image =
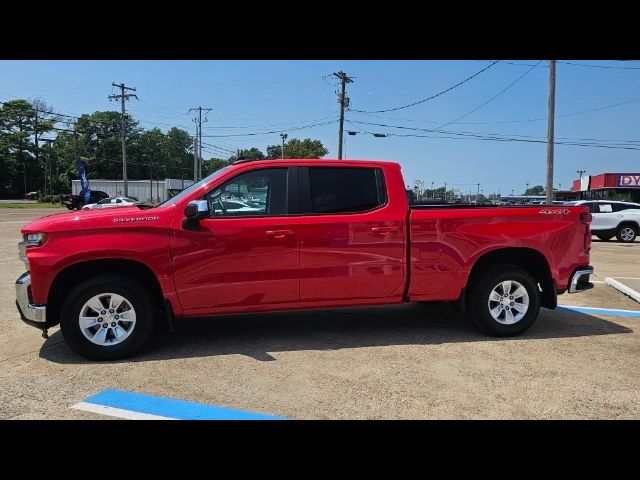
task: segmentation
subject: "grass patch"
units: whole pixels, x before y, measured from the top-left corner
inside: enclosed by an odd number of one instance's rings
[[[53,209],[58,208],[63,208],[59,204],[53,203],[55,204],[47,203],[0,203],[0,208],[17,209],[36,209],[49,208]]]

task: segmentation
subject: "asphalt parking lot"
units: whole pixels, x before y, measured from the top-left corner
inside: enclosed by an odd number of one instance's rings
[[[129,361],[94,363],[83,359],[66,347],[57,327],[49,331],[50,338],[45,341],[37,330],[22,323],[15,307],[14,281],[24,270],[16,252],[22,226],[30,219],[61,210],[0,209],[0,323],[2,334],[0,338],[0,419],[46,419],[111,418],[71,407],[100,392],[113,389],[294,419],[519,419],[542,418],[581,419],[640,419],[640,318],[571,311],[543,311],[535,325],[521,337],[501,340],[481,335],[464,317],[444,304],[234,316],[180,321],[174,334],[160,328],[148,350]],[[640,304],[604,283],[605,277],[640,277],[640,243],[600,242],[594,238],[592,253],[596,285],[590,292],[558,297],[562,305],[640,311]]]

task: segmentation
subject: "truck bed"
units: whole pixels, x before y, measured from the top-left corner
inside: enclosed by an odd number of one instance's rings
[[[554,205],[519,206],[471,205],[416,205],[409,208],[410,278],[408,296],[411,300],[455,300],[459,298],[462,290],[477,259],[494,250],[509,249],[519,255],[542,255],[537,263],[543,263],[550,266],[552,275],[556,280],[556,288],[559,292],[566,289],[573,271],[581,265],[588,262],[588,256],[585,252],[585,226],[580,220],[580,215],[587,212],[586,208]]]

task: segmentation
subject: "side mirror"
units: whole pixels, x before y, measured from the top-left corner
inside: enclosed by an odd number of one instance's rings
[[[208,201],[204,200],[196,200],[188,203],[184,210],[185,219],[183,220],[182,225],[184,229],[193,230],[198,230],[200,220],[210,217],[210,213]]]

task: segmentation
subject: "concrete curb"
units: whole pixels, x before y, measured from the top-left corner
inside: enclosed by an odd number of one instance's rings
[[[611,286],[636,301],[640,303],[640,293],[627,286],[611,277],[605,277],[605,283]]]

